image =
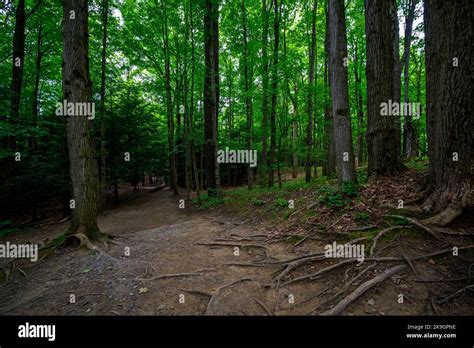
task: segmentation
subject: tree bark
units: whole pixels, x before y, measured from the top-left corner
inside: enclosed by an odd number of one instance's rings
[[[68,233],[83,233],[91,240],[97,240],[102,236],[97,224],[98,200],[99,187],[97,162],[95,155],[95,144],[93,138],[93,126],[87,116],[74,115],[67,118],[67,140],[69,153],[70,173],[73,189],[73,198],[75,202],[71,224]],[[86,0],[63,0],[63,29],[62,84],[64,99],[71,103],[90,103],[91,97],[91,82],[89,73],[88,40],[89,36],[88,29],[88,4]],[[74,13],[75,19],[71,18]]]
[[[268,167],[267,158],[268,136],[268,126],[269,100],[268,96],[269,74],[269,64],[267,48],[268,42],[269,21],[268,17],[267,0],[262,0],[262,21],[263,25],[262,38],[262,109],[262,151],[261,172],[262,184],[265,180],[265,176],[267,173],[267,165]]]
[[[403,59],[404,71],[404,102],[405,104],[409,103],[409,70],[410,54],[411,44],[412,28],[415,15],[415,8],[418,0],[410,0],[408,12],[406,18],[405,34]],[[416,142],[415,133],[412,120],[414,116],[410,114],[404,116],[403,150],[404,158],[411,158],[417,156],[418,152],[415,146]]]
[[[248,40],[247,15],[245,6],[245,2],[246,1],[242,0],[241,5],[242,16],[243,36],[243,52],[244,74],[244,85],[245,101],[247,121],[247,142],[248,150],[252,151],[253,145],[253,107],[250,83],[249,70],[248,55],[249,57]],[[253,189],[253,168],[249,166],[247,172],[248,189]]]
[[[217,0],[206,0],[206,5],[204,21],[205,59],[204,105],[205,127],[205,160],[207,188],[209,196],[220,196],[220,183],[219,166],[217,162],[217,148],[218,144],[217,137],[217,122],[219,98],[217,80],[218,82],[218,5]]]
[[[274,5],[274,44],[273,53],[272,76],[272,83],[271,106],[270,124],[271,138],[270,150],[269,165],[269,171],[268,186],[271,187],[274,185],[274,178],[276,151],[276,110],[277,106],[278,84],[278,73],[279,51],[279,31],[280,19],[279,8],[281,5],[281,1],[278,5],[278,0],[274,0],[273,7]]]
[[[306,152],[305,175],[305,180],[307,183],[311,181],[311,170],[313,162],[313,124],[314,90],[315,60],[316,38],[316,24],[317,4],[318,4],[317,0],[314,0],[312,8],[311,37],[309,52],[309,56],[308,97],[308,120],[306,136]]]
[[[331,78],[331,83],[332,105],[334,125],[334,134],[337,170],[339,183],[349,182],[356,183],[356,176],[352,138],[351,122],[349,108],[348,90],[347,69],[344,65],[344,62],[347,57],[347,50],[344,0],[330,0],[329,5],[330,39],[330,55],[329,70]]]
[[[105,208],[106,180],[106,152],[105,145],[106,141],[105,134],[105,100],[106,78],[106,61],[107,39],[108,13],[109,9],[108,0],[103,0],[102,5],[102,18],[103,24],[102,41],[101,64],[101,76],[100,99],[100,137],[101,141],[100,154],[100,184],[99,205],[99,209],[102,210]]]
[[[424,205],[425,209],[441,213],[438,219],[429,221],[436,224],[447,224],[464,208],[473,206],[474,202],[472,169],[474,164],[473,147],[473,133],[472,102],[473,98],[472,85],[472,70],[473,52],[472,48],[474,3],[469,0],[450,2],[438,0],[426,0],[424,4],[426,68],[426,91],[427,106],[426,110],[429,164],[428,175],[430,194]],[[444,211],[451,212],[447,217]]]
[[[368,179],[372,180],[379,176],[396,174],[402,167],[399,161],[397,135],[394,116],[381,116],[381,109],[382,103],[388,103],[394,96],[393,80],[394,66],[393,31],[389,24],[391,19],[394,0],[365,0],[365,9],[366,35],[367,42],[366,47],[367,52],[366,56],[367,100],[368,127],[367,136],[368,168]]]

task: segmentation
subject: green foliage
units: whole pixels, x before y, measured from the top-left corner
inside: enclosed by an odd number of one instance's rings
[[[265,201],[255,198],[252,200],[252,204],[255,206],[261,206],[265,205]]]
[[[286,199],[279,197],[275,200],[274,205],[276,206],[274,207],[279,207],[284,208],[288,207],[288,201]]]
[[[368,212],[363,211],[361,212],[356,212],[355,216],[355,220],[361,222],[368,221],[370,216]]]
[[[207,209],[216,207],[220,206],[225,203],[225,199],[219,197],[215,197],[209,196],[206,194],[201,194],[200,199],[196,198],[192,200],[193,203],[198,204],[200,209]]]
[[[324,185],[324,186],[317,190],[317,194],[319,194],[319,202],[331,208],[334,207],[342,207],[344,204],[343,196],[342,195],[337,188],[328,185]]]

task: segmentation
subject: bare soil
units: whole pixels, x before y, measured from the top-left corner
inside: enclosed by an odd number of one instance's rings
[[[265,315],[298,315],[319,314],[330,308],[361,284],[389,268],[405,262],[381,262],[359,279],[342,295],[315,311],[316,306],[339,290],[371,262],[347,265],[325,273],[321,277],[285,285],[286,281],[317,271],[342,260],[323,260],[306,264],[283,277],[279,285],[273,279],[284,269],[280,261],[317,251],[323,251],[326,241],[316,238],[307,240],[295,247],[293,242],[271,237],[270,221],[242,219],[240,213],[224,208],[197,210],[189,202],[184,210],[178,207],[180,197],[174,197],[169,189],[165,189],[152,193],[128,194],[128,198],[119,206],[105,211],[98,220],[101,230],[116,237],[115,242],[97,252],[86,251],[73,246],[57,249],[54,254],[35,263],[26,260],[16,261],[14,268],[9,260],[0,260],[0,266],[10,275],[0,285],[0,314],[11,315]],[[471,283],[473,279],[449,282],[415,282],[414,279],[450,279],[469,275],[474,262],[472,253],[458,257],[447,254],[416,262],[416,275],[410,267],[366,292],[343,312],[347,315],[424,315],[441,314],[474,315],[474,293],[468,289],[443,302],[451,294]],[[402,238],[382,256],[400,256],[402,252],[409,258],[446,248],[428,235],[422,233],[415,238]],[[45,243],[65,231],[68,221],[60,224],[39,227],[0,239],[0,243]],[[380,241],[380,248],[391,241]],[[71,295],[75,295],[75,303],[70,303]],[[403,304],[398,300],[403,294]]]

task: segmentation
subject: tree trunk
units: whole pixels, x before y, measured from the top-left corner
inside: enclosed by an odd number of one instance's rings
[[[241,5],[242,16],[243,34],[243,51],[244,73],[244,85],[245,101],[247,121],[247,142],[248,150],[251,151],[253,147],[253,106],[250,86],[249,69],[248,57],[249,53],[248,46],[248,40],[247,17],[245,5],[245,1],[242,0]],[[253,167],[248,166],[247,176],[248,186],[249,190],[253,188]]]
[[[426,78],[427,106],[426,110],[429,164],[428,177],[431,194],[425,202],[424,209],[442,212],[428,222],[444,226],[461,213],[462,208],[474,206],[472,171],[474,163],[472,134],[474,129],[472,114],[472,70],[473,52],[472,48],[474,3],[469,0],[460,0],[453,2],[437,0],[426,0],[424,4],[426,67]]]
[[[324,107],[324,145],[325,161],[323,162],[322,175],[328,177],[332,176],[335,172],[335,156],[333,126],[333,121],[330,103],[329,99],[331,87],[328,69],[328,58],[330,54],[330,48],[329,50],[330,42],[329,10],[329,0],[327,0],[325,8],[326,25],[325,32],[325,40],[324,44],[325,48],[324,77],[325,94]]]
[[[355,43],[354,79],[355,77],[355,97],[356,101],[357,117],[358,130],[357,135],[356,151],[357,165],[358,166],[362,164],[364,160],[364,133],[363,129],[364,127],[363,106],[361,86],[361,77],[359,72],[359,68],[361,64],[359,60],[358,48],[357,41]]]
[[[169,42],[166,9],[162,8],[163,24],[162,28],[163,42],[163,49],[165,64],[165,84],[166,104],[167,116],[168,138],[169,164],[170,186],[173,191],[174,195],[178,195],[177,182],[176,157],[175,138],[175,128],[173,110],[173,106],[170,71],[170,61]]]
[[[205,59],[204,107],[205,125],[205,159],[207,188],[209,196],[220,196],[220,183],[219,166],[217,162],[217,148],[218,144],[217,137],[217,122],[219,97],[218,96],[218,86],[216,82],[218,81],[218,19],[218,5],[217,0],[206,0],[206,8],[204,20]]]
[[[69,233],[83,233],[91,240],[98,240],[101,235],[97,223],[99,182],[97,163],[95,155],[95,146],[93,138],[93,127],[87,116],[74,115],[67,118],[67,139],[69,152],[70,172],[72,182],[75,205]],[[71,103],[90,103],[91,95],[91,82],[89,74],[88,41],[89,36],[88,29],[88,4],[86,0],[63,0],[63,33],[62,84],[64,99]],[[75,19],[71,19],[71,14],[75,14]]]
[[[35,69],[35,79],[32,100],[32,109],[33,123],[36,129],[37,125],[39,104],[38,106],[39,90],[40,81],[41,63],[44,52],[41,50],[43,35],[43,24],[44,23],[40,22],[38,30],[37,41],[37,47]],[[29,144],[30,148],[35,149],[36,145],[36,139],[34,135],[29,138]]]
[[[270,152],[269,165],[269,171],[268,186],[271,187],[274,185],[274,177],[276,153],[276,110],[277,106],[278,84],[278,72],[279,50],[279,29],[280,19],[279,8],[281,5],[281,1],[278,5],[278,0],[274,0],[273,7],[274,5],[274,44],[273,53],[272,76],[272,83],[271,106],[270,124],[271,136]]]
[[[99,206],[100,210],[104,209],[105,205],[106,181],[106,158],[105,141],[106,143],[105,134],[105,99],[106,77],[106,60],[107,38],[108,14],[108,0],[103,0],[102,7],[102,16],[103,24],[102,41],[101,64],[101,77],[100,100],[100,136],[101,140],[100,157],[100,183]]]
[[[262,62],[263,66],[262,77],[262,147],[261,175],[262,181],[263,184],[265,180],[265,176],[267,172],[267,158],[268,124],[268,114],[269,110],[268,99],[269,70],[269,63],[267,50],[268,40],[269,22],[268,15],[267,4],[266,0],[262,0],[262,21],[263,25],[262,40]]]
[[[394,68],[393,32],[391,26],[387,24],[391,21],[393,0],[365,0],[365,9],[366,35],[367,40],[366,47],[367,52],[366,56],[367,100],[368,127],[367,136],[368,168],[368,179],[372,180],[379,176],[396,174],[402,167],[399,161],[397,135],[394,116],[381,116],[381,109],[382,103],[388,103],[394,96],[393,80]]]
[[[398,15],[398,11],[397,0],[391,2],[390,13],[391,11],[391,21],[389,25],[392,29],[393,51],[393,102],[400,103],[401,99],[401,70],[402,66],[399,54],[400,48],[399,28]],[[398,158],[400,158],[401,137],[401,116],[385,116],[393,119],[395,130],[395,140],[397,155]],[[387,26],[387,23],[383,24]]]
[[[329,19],[331,30],[330,43],[330,57],[329,68],[331,79],[332,105],[334,125],[334,134],[337,170],[339,183],[349,182],[356,183],[356,175],[352,139],[351,122],[349,108],[348,90],[347,69],[344,65],[344,62],[347,57],[347,51],[344,0],[330,0],[329,7]]]
[[[404,100],[405,106],[409,101],[409,70],[410,54],[411,42],[412,28],[415,15],[415,8],[418,0],[410,0],[408,12],[406,19],[403,60],[404,68]],[[405,158],[411,158],[417,156],[417,150],[415,146],[416,142],[415,134],[412,121],[413,115],[409,114],[404,116],[404,121],[403,148],[403,154]]]
[[[318,4],[317,0],[314,0],[312,10],[311,35],[311,39],[309,51],[309,56],[308,97],[308,120],[306,136],[306,152],[305,175],[305,180],[307,183],[311,181],[311,170],[313,162],[313,125],[314,89],[315,59],[316,37],[316,24],[317,4]]]

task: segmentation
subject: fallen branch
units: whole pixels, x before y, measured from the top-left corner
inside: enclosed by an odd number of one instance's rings
[[[342,313],[347,307],[368,290],[377,285],[383,282],[397,273],[405,269],[407,266],[403,264],[391,268],[387,270],[383,273],[377,276],[362,284],[350,294],[341,301],[331,309],[322,313],[322,315],[338,315]]]

